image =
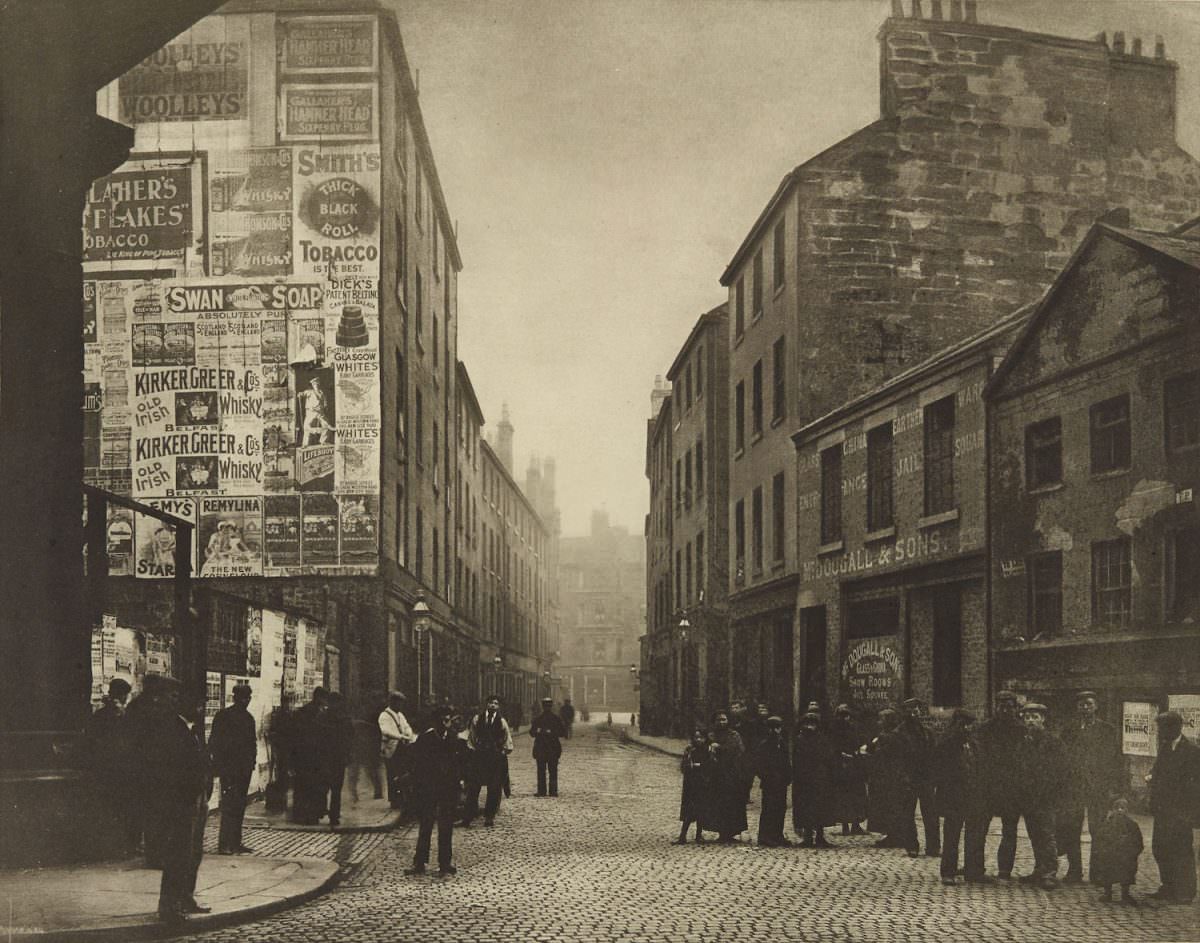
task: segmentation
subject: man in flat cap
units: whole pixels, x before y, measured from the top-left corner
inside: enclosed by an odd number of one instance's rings
[[[232,690],[232,705],[217,712],[214,716],[211,735],[208,746],[214,774],[220,778],[220,825],[218,843],[218,854],[233,854],[250,852],[241,839],[247,795],[252,774],[257,762],[257,741],[255,720],[247,710],[252,694],[249,684],[237,683]]]
[[[762,847],[782,847],[790,844],[784,835],[788,788],[792,778],[792,770],[787,744],[782,735],[782,717],[771,715],[765,720],[765,733],[752,750],[753,767],[761,785],[762,804],[758,828],[758,845]]]
[[[1061,804],[1066,781],[1065,751],[1060,740],[1046,729],[1047,707],[1041,703],[1028,702],[1020,708],[1021,720],[1026,729],[1020,752],[1019,770],[1022,778],[1021,809],[1034,855],[1034,870],[1021,881],[1038,884],[1045,890],[1057,888],[1057,853],[1055,835],[1057,811]]]
[[[922,819],[926,854],[931,857],[940,857],[939,819],[935,804],[933,769],[934,740],[922,719],[925,712],[923,702],[917,698],[908,698],[902,702],[903,715],[900,731],[904,741],[910,788],[903,813],[902,827],[906,837],[906,849],[911,857],[920,852],[914,815],[919,804]]]
[[[438,850],[439,876],[447,877],[456,873],[452,852],[454,821],[465,771],[467,745],[454,730],[454,709],[449,705],[439,705],[432,710],[432,725],[418,737],[412,748],[415,811],[420,822],[413,866],[404,873],[411,875],[424,874],[430,853],[433,827],[436,821],[438,829]]]
[[[1161,887],[1150,897],[1167,903],[1188,904],[1195,899],[1197,885],[1196,858],[1193,842],[1193,829],[1200,820],[1200,749],[1184,735],[1181,714],[1169,710],[1156,718],[1158,751],[1152,771],[1146,778],[1150,787],[1150,809],[1153,816],[1152,852],[1159,870]]]
[[[529,734],[534,739],[533,756],[537,764],[537,797],[558,797],[558,765],[562,750],[561,740],[566,737],[566,729],[561,718],[553,712],[553,699],[545,696],[541,701],[542,713],[536,717],[530,725]]]
[[[1080,840],[1085,814],[1089,835],[1093,836],[1091,858],[1095,859],[1094,831],[1104,820],[1110,804],[1110,794],[1121,791],[1123,770],[1120,730],[1098,718],[1098,699],[1095,691],[1083,690],[1076,695],[1076,717],[1062,732],[1067,764],[1067,786],[1062,816],[1058,829],[1059,853],[1068,858],[1068,868],[1064,883],[1081,883],[1084,878]],[[1089,878],[1092,871],[1092,863],[1090,859],[1088,870]]]
[[[992,817],[1000,816],[1002,828],[1001,840],[997,852],[997,872],[1001,879],[1011,878],[1014,865],[1017,841],[1017,829],[1021,812],[1022,778],[1019,767],[1021,746],[1027,732],[1018,715],[1018,697],[1013,691],[1003,690],[995,695],[995,715],[979,726],[977,735],[983,808],[982,820],[975,825],[986,835]],[[980,863],[972,862],[968,853],[967,870],[977,879],[982,877],[983,869]]]
[[[400,690],[390,692],[387,705],[380,713],[377,721],[380,733],[380,754],[386,764],[388,798],[392,808],[400,808],[402,804],[402,783],[406,770],[408,748],[417,739],[405,715],[406,697]]]

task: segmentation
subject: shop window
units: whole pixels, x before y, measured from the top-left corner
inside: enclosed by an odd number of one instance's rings
[[[1091,450],[1091,471],[1095,474],[1130,468],[1130,423],[1129,396],[1125,394],[1093,405],[1090,410]]]
[[[868,530],[873,531],[892,526],[894,522],[893,511],[893,425],[889,422],[869,431],[867,438],[867,451],[868,469],[867,492]]]
[[[962,705],[962,598],[961,587],[952,585],[936,588],[932,594],[933,636],[932,641],[932,698],[935,705],[943,707],[956,707]]]
[[[1027,426],[1025,436],[1027,488],[1031,490],[1062,482],[1062,440],[1061,417],[1055,416]]]
[[[1169,379],[1164,384],[1164,410],[1166,445],[1168,452],[1179,450],[1200,444],[1200,372],[1194,372]]]
[[[1168,618],[1172,621],[1183,622],[1193,622],[1200,618],[1200,527],[1184,528],[1167,532],[1166,575],[1167,597],[1166,601]]]
[[[838,444],[825,449],[821,453],[821,544],[829,544],[842,539],[842,446]]]
[[[955,504],[954,483],[954,457],[955,401],[954,396],[948,396],[925,407],[924,412],[924,506],[926,515],[933,515],[951,510]]]
[[[898,634],[900,607],[897,595],[850,602],[847,611],[847,638],[853,639],[892,635]]]
[[[1114,627],[1128,627],[1131,622],[1131,541],[1127,536],[1115,540],[1092,543],[1092,603],[1094,623]]]
[[[1032,639],[1058,634],[1062,627],[1062,551],[1051,551],[1030,555],[1027,564],[1028,600],[1028,630]]]

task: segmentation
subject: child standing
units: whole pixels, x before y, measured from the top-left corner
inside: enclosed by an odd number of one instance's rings
[[[704,843],[703,830],[705,823],[709,818],[709,808],[711,801],[713,762],[705,730],[697,728],[692,732],[690,744],[685,750],[681,763],[683,783],[680,812],[681,829],[679,836],[672,844],[684,845],[689,827],[695,822],[696,828],[696,843]]]
[[[1145,845],[1139,826],[1127,813],[1128,803],[1124,797],[1118,797],[1113,801],[1111,809],[1093,834],[1094,850],[1092,881],[1104,888],[1100,900],[1107,902],[1113,901],[1112,888],[1115,883],[1121,886],[1122,902],[1129,905],[1137,904],[1131,893],[1131,886],[1135,882],[1139,857]]]

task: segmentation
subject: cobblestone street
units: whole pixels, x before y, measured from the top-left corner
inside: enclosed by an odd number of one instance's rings
[[[514,799],[505,802],[494,828],[455,829],[456,878],[406,878],[400,872],[411,863],[415,829],[378,836],[337,836],[318,849],[322,836],[289,839],[309,843],[291,853],[340,855],[346,879],[330,893],[299,908],[256,923],[193,936],[205,941],[464,941],[619,941],[916,940],[1192,940],[1200,938],[1200,907],[1162,907],[1147,901],[1138,909],[1098,903],[1093,888],[1065,888],[1051,894],[1020,885],[943,888],[933,858],[909,859],[899,851],[868,848],[869,839],[833,839],[842,847],[828,851],[759,849],[746,841],[735,847],[669,845],[677,829],[678,775],[674,758],[620,742],[619,733],[578,728],[576,737],[566,743],[559,800],[535,799],[527,736],[518,735],[513,767]],[[1156,888],[1156,869],[1148,852],[1142,859],[1138,890],[1144,895]],[[1025,839],[1017,871],[1029,870]],[[266,851],[262,830],[250,835]],[[995,835],[988,843],[994,867]]]

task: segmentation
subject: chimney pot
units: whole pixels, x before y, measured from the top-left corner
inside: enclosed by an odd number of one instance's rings
[[[931,18],[936,21],[941,21],[943,18],[943,13],[942,0],[931,0]],[[955,0],[951,0],[952,5]]]
[[[924,19],[922,4],[922,0],[912,0],[912,17],[915,19]]]
[[[1118,31],[1114,33],[1113,44],[1113,51],[1119,55],[1124,55],[1126,51],[1125,35],[1123,31]]]
[[[1139,36],[1132,39],[1132,55],[1138,57],[1142,57],[1142,40]]]
[[[963,18],[962,0],[950,0],[950,19],[955,22],[961,22]]]
[[[902,3],[902,0],[892,0],[892,16],[898,18],[902,18],[905,16]]]
[[[977,0],[965,0],[965,21],[969,24],[977,24]]]
[[[1155,43],[1155,59],[1165,59],[1165,44],[1162,36],[1156,36]]]
[[[1106,31],[1101,31],[1096,37],[1096,41],[1105,46],[1106,50],[1108,47],[1108,39]]]

